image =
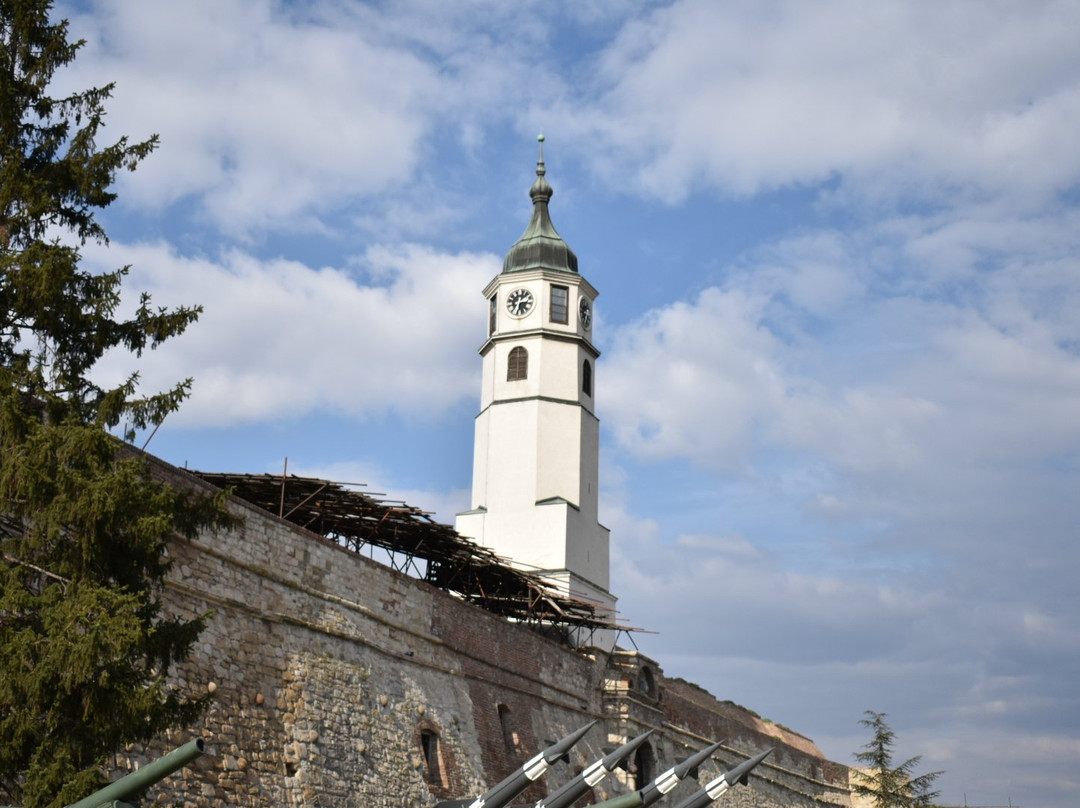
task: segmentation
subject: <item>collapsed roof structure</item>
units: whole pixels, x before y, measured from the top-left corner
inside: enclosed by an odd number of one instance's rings
[[[569,631],[634,630],[618,624],[615,615],[588,602],[566,596],[549,586],[540,575],[512,567],[509,562],[457,533],[452,527],[434,521],[430,514],[408,504],[357,490],[355,484],[284,474],[217,473],[188,470],[193,475],[216,487],[230,490],[234,496],[357,554],[379,554],[394,570],[411,575],[493,613],[565,637]]]

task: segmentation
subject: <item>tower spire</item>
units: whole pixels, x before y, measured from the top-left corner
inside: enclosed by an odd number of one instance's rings
[[[537,179],[530,189],[530,196],[533,200],[534,206],[541,204],[546,206],[553,194],[553,190],[545,179],[546,171],[543,154],[544,134],[538,134],[539,154],[536,170]]]
[[[551,221],[548,206],[554,191],[546,179],[546,168],[543,155],[544,134],[539,134],[539,152],[536,171],[537,177],[529,191],[534,206],[532,216],[526,230],[505,256],[502,273],[533,269],[548,269],[556,271],[578,273],[577,257],[556,231]]]

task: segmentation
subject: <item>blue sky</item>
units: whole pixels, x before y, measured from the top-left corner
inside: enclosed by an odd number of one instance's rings
[[[202,321],[139,365],[147,390],[192,375],[195,393],[148,445],[165,460],[203,470],[292,471],[357,482],[434,511],[446,522],[466,506],[486,309],[480,292],[527,223],[538,132],[544,132],[553,221],[597,289],[597,404],[602,423],[602,519],[613,531],[613,588],[627,623],[649,629],[636,643],[665,669],[812,737],[831,758],[846,763],[866,739],[857,723],[865,708],[888,712],[903,756],[921,754],[951,803],[1061,806],[1080,799],[1080,316],[1080,4],[1073,2],[556,2],[318,2],[104,0],[59,6],[88,45],[60,85],[117,82],[106,135],[161,136],[159,151],[119,182],[120,200],[103,215],[113,243],[84,251],[91,266],[132,265],[129,289],[151,291],[157,304],[203,303]],[[121,356],[101,367],[103,379],[128,368]]]

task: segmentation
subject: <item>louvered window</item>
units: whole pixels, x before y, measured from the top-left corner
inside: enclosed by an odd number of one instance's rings
[[[550,313],[550,318],[552,322],[564,324],[568,322],[568,295],[569,291],[568,287],[564,286],[552,285],[551,290]]]
[[[507,374],[507,381],[512,381],[523,380],[527,378],[528,366],[528,355],[526,349],[518,345],[511,350],[508,357]]]

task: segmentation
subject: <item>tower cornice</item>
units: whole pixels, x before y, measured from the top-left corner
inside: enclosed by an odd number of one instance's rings
[[[497,333],[488,337],[478,351],[479,355],[483,356],[493,348],[496,343],[532,338],[542,338],[565,342],[578,343],[589,353],[594,360],[600,356],[601,352],[585,337],[577,333],[543,328]]]
[[[547,396],[534,395],[502,399],[492,401],[482,408],[477,415],[482,415],[493,407],[516,404],[524,402],[543,402],[580,409],[587,413],[598,423],[599,419],[594,410],[581,401]]]
[[[482,294],[486,299],[502,285],[518,284],[534,280],[544,280],[562,284],[575,286],[584,292],[591,299],[595,299],[599,294],[589,281],[579,274],[571,275],[565,272],[542,268],[536,268],[528,270],[522,270],[509,274],[501,273],[493,277],[484,288]]]

